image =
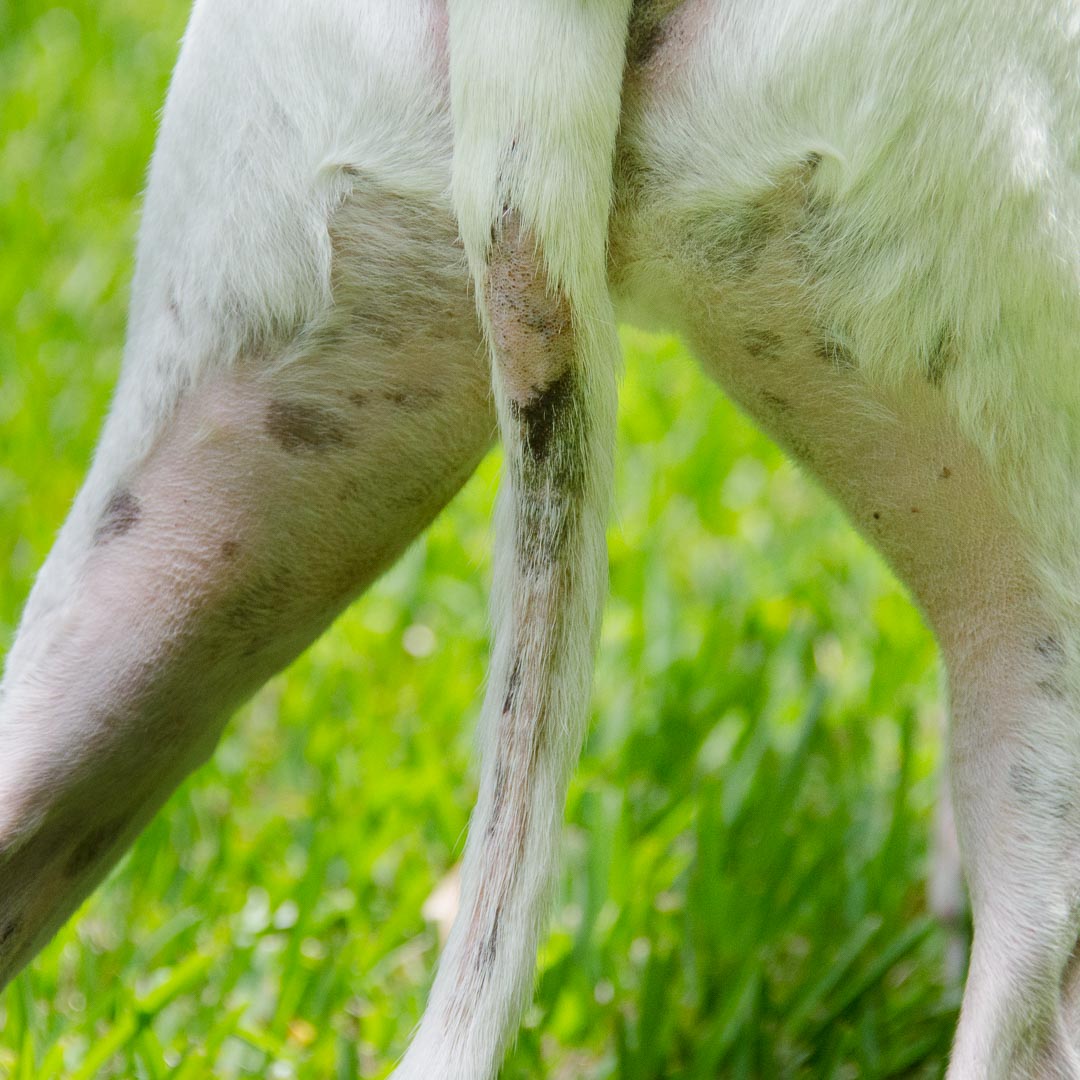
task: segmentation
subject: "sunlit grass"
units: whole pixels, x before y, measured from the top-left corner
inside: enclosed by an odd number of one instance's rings
[[[941,984],[943,934],[925,918],[922,883],[938,753],[936,663],[927,633],[892,579],[824,499],[707,384],[677,343],[629,333],[620,440],[618,513],[610,531],[612,575],[587,752],[570,792],[562,889],[533,1004],[506,1078],[891,1077],[941,1074],[956,994]],[[18,1079],[385,1076],[419,1015],[438,939],[419,913],[424,900],[460,856],[475,785],[471,737],[484,673],[490,512],[499,466],[493,454],[434,528],[324,638],[235,718],[213,761],[180,790],[109,881],[0,1000],[0,1075]],[[21,604],[88,460],[118,364],[138,190],[184,7],[109,0],[52,8],[35,0],[0,1],[0,516],[0,643],[9,643]]]

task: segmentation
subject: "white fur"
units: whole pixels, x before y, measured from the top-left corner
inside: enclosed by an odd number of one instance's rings
[[[169,94],[147,190],[123,373],[92,469],[29,600],[0,696],[0,977],[8,978],[43,944],[191,766],[210,751],[227,711],[301,648],[437,514],[485,450],[492,431],[491,384],[511,477],[499,511],[492,670],[483,727],[482,784],[463,882],[464,905],[418,1038],[396,1075],[481,1080],[494,1075],[526,994],[557,840],[565,780],[579,743],[600,596],[616,370],[612,311],[679,330],[730,394],[822,481],[895,568],[936,630],[951,678],[954,800],[977,930],[950,1078],[1080,1077],[1080,1033],[1069,1021],[1080,979],[1071,955],[1080,921],[1080,8],[1068,0],[996,5],[965,0],[661,0],[635,9],[625,72],[627,4],[618,2],[432,0],[272,1],[198,0]],[[557,401],[553,459],[530,465],[526,412],[566,369],[583,395],[580,417]],[[646,48],[651,18],[663,32]]]

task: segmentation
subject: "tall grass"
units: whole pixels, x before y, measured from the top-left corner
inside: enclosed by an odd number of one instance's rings
[[[610,531],[612,574],[588,746],[568,800],[565,868],[553,930],[542,951],[537,993],[505,1078],[929,1077],[941,1074],[957,993],[942,982],[944,934],[926,917],[922,886],[940,746],[936,660],[930,639],[894,581],[828,503],[706,383],[677,343],[629,333],[620,443],[618,513]],[[394,569],[315,646],[235,717],[213,761],[182,787],[108,882],[0,999],[0,1076],[15,1079],[385,1077],[419,1014],[438,938],[419,910],[460,855],[475,784],[471,736],[485,664],[490,509],[499,465],[493,454],[446,513]],[[0,644],[10,643],[20,606],[86,466],[117,367],[138,192],[185,9],[181,2],[0,0],[0,608]]]

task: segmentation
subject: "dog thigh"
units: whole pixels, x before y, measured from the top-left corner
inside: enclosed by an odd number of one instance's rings
[[[293,107],[288,86],[262,85],[247,41],[228,49],[229,3],[198,8],[174,81],[148,189],[124,369],[93,467],[33,591],[7,663],[0,701],[0,985],[41,947],[100,878],[188,771],[209,754],[231,709],[308,645],[357,594],[394,560],[460,487],[488,448],[494,427],[476,318],[448,208],[382,132],[357,127],[351,141],[280,110]],[[266,94],[217,132],[196,131],[197,118],[230,77],[244,77]],[[434,163],[449,162],[436,111],[411,133]],[[270,26],[260,62],[272,64],[274,46],[302,48],[304,26]],[[268,161],[266,170],[237,167],[244,155]],[[390,64],[392,41],[371,79]]]

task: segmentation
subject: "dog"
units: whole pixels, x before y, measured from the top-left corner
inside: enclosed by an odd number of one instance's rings
[[[950,677],[952,794],[976,930],[949,1080],[1080,1077],[1076,944],[1080,925],[1080,243],[1080,5],[1070,0],[1013,5],[931,0],[513,0],[264,0],[196,0],[166,103],[146,191],[123,368],[93,465],[34,587],[8,659],[0,699],[0,983],[11,978],[54,933],[190,770],[210,754],[229,712],[302,649],[424,529],[477,465],[497,424],[506,458],[495,533],[494,643],[483,715],[480,789],[466,850],[461,902],[424,1017],[395,1080],[484,1080],[495,1075],[527,999],[554,866],[564,793],[581,741],[603,596],[619,364],[617,317],[679,332],[725,391],[831,493],[908,587],[934,629]]]

